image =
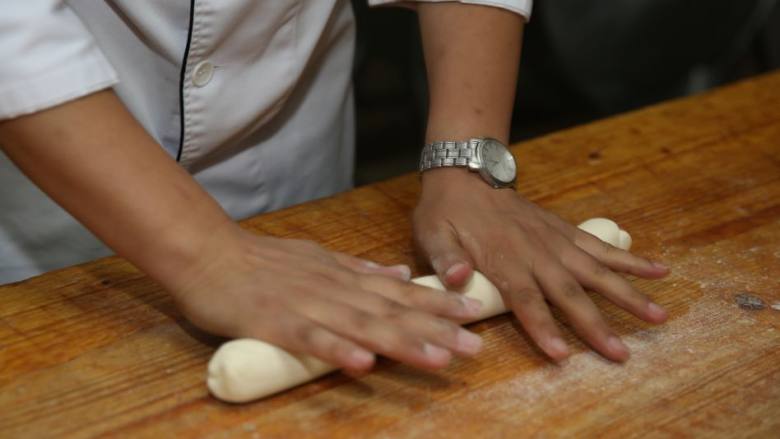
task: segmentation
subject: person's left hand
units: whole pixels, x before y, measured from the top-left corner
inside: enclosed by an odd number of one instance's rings
[[[605,322],[600,312],[583,288],[594,290],[625,310],[648,322],[661,323],[667,319],[666,312],[630,284],[618,272],[631,274],[645,278],[658,278],[667,275],[668,269],[664,266],[611,246],[530,202],[511,189],[494,189],[481,180],[479,176],[464,169],[437,169],[424,173],[422,194],[414,214],[414,229],[416,241],[445,285],[455,287],[463,285],[470,277],[473,269],[479,270],[498,287],[507,306],[511,309],[534,342],[552,359],[560,361],[570,354],[551,313],[545,298],[563,312],[581,338],[606,357],[614,361],[626,361],[630,355],[627,348]]]

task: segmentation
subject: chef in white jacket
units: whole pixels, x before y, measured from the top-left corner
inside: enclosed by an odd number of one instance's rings
[[[0,283],[104,255],[107,251],[87,230],[167,288],[190,321],[208,331],[227,336],[260,338],[291,350],[311,354],[350,370],[367,370],[379,353],[421,368],[444,367],[453,355],[473,355],[480,350],[481,338],[449,321],[474,315],[480,304],[407,283],[408,267],[384,267],[348,255],[329,252],[315,243],[254,235],[239,228],[234,220],[351,188],[354,121],[350,78],[354,43],[354,21],[348,0],[257,1],[243,0],[142,1],[30,0],[3,4],[0,25],[0,146]],[[582,288],[594,289],[644,320],[661,323],[666,313],[614,272],[619,271],[652,278],[667,274],[663,265],[608,247],[513,192],[514,162],[506,150],[523,26],[530,14],[531,0],[471,0],[459,2],[404,2],[418,10],[431,93],[421,198],[414,216],[416,240],[445,284],[455,287],[466,282],[475,268],[484,272],[498,287],[533,340],[555,361],[570,354],[544,299],[561,308],[584,339],[609,359],[624,361],[629,352],[605,322]],[[487,150],[497,153],[480,173],[470,172],[466,163]],[[397,2],[370,0],[373,5]]]

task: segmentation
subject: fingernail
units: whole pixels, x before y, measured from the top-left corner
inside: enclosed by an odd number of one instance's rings
[[[373,354],[369,352],[362,350],[354,350],[350,355],[350,361],[352,365],[359,368],[368,367],[373,363],[375,358]]]
[[[470,298],[463,295],[459,293],[459,297],[469,315],[474,315],[478,314],[482,307],[482,302],[476,299]]]
[[[647,307],[648,311],[649,314],[654,317],[660,319],[666,318],[667,314],[665,310],[661,307],[655,303],[651,302],[650,302]]]
[[[650,263],[656,268],[664,271],[668,271],[669,269],[669,267],[662,263],[660,262],[654,261]]]
[[[570,353],[567,344],[561,339],[556,337],[551,339],[548,343],[548,351],[550,355],[556,358],[566,356]]]
[[[469,355],[473,355],[477,353],[481,350],[482,346],[482,339],[477,335],[466,330],[461,329],[458,332],[456,339],[456,344],[459,352],[465,353]]]
[[[449,351],[445,349],[439,347],[428,343],[424,343],[423,350],[424,354],[428,359],[433,361],[437,363],[447,363],[451,359],[451,355]]]
[[[410,267],[404,264],[398,264],[400,265],[395,265],[388,268],[390,268],[400,273],[403,279],[407,281],[411,280],[411,271]]]
[[[607,343],[608,347],[612,352],[617,353],[628,353],[628,349],[624,343],[616,336],[610,336]]]
[[[448,269],[445,274],[445,278],[448,278],[464,268],[465,267],[467,267],[467,264],[460,262],[455,264]]]

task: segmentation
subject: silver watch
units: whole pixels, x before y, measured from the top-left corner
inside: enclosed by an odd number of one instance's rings
[[[497,140],[490,138],[473,138],[465,141],[439,141],[430,143],[423,148],[421,155],[419,170],[423,172],[430,169],[444,167],[466,167],[471,171],[478,172],[485,181],[495,188],[514,187],[516,176],[516,164],[513,156],[506,146]]]

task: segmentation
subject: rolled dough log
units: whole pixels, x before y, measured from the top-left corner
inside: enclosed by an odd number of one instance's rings
[[[253,339],[237,339],[223,344],[215,353],[208,364],[207,386],[212,394],[223,401],[240,403],[262,398],[299,385],[335,370],[337,368],[311,356],[291,354],[271,344]],[[465,295],[482,301],[482,307],[479,315],[474,322],[507,312],[498,290],[485,276],[475,271],[472,280],[460,291]],[[597,218],[583,222],[579,227],[584,230],[615,246],[628,250],[631,244],[630,236],[609,219]],[[414,278],[412,281],[418,284],[440,290],[446,289],[435,275]]]

